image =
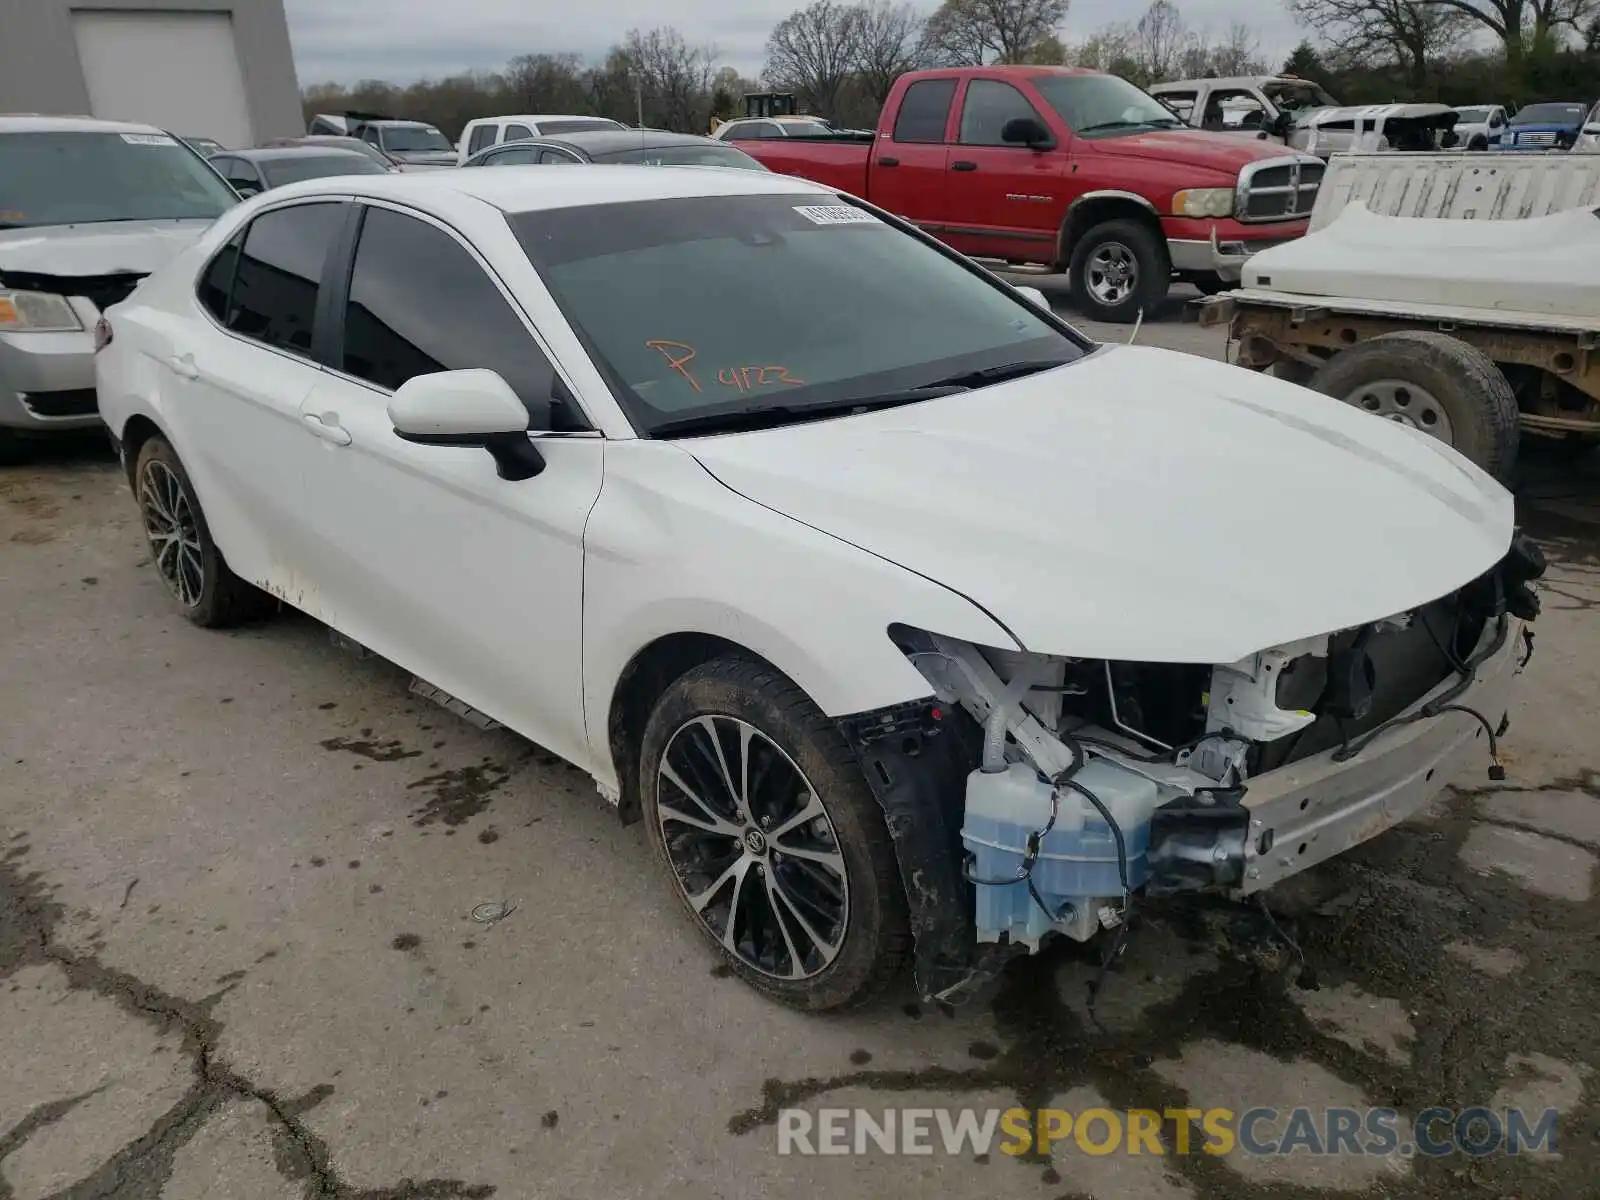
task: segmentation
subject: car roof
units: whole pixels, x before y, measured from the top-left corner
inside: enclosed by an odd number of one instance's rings
[[[591,155],[603,155],[639,149],[647,149],[718,142],[714,139],[697,135],[650,129],[597,129],[538,136],[534,139],[521,139],[517,142],[501,143],[496,150],[525,141],[569,146]]]
[[[114,121],[82,116],[55,116],[36,114],[0,114],[0,132],[63,132],[164,134],[168,132],[148,124]]]
[[[283,146],[227,151],[227,155],[255,162],[262,162],[309,157],[347,157],[364,159],[368,157],[360,152],[338,146],[321,145]]]
[[[590,114],[568,114],[534,113],[532,114],[513,114],[475,119],[468,124],[489,123],[503,121],[516,121],[531,122],[583,120],[608,123],[612,125],[619,124],[612,119]]]
[[[558,170],[538,166],[508,167],[492,170],[460,170],[366,175],[338,180],[312,180],[286,185],[270,193],[275,200],[330,195],[369,198],[425,207],[431,201],[446,207],[466,196],[508,213],[625,202],[740,195],[836,196],[836,191],[798,178],[775,173],[735,169],[581,164]]]

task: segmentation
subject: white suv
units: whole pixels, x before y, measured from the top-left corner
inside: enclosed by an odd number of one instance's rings
[[[491,146],[504,142],[587,131],[626,129],[620,122],[607,118],[591,116],[547,115],[513,115],[477,119],[467,122],[458,144],[458,164],[463,164],[473,155]]]

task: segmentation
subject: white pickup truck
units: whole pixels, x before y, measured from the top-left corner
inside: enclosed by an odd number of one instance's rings
[[[1229,324],[1240,366],[1272,372],[1439,438],[1502,478],[1512,469],[1522,433],[1588,446],[1600,439],[1600,155],[1379,154],[1335,156],[1319,192],[1307,237],[1257,254],[1245,265],[1241,288],[1200,304],[1201,324]]]
[[[1354,151],[1426,151],[1455,145],[1453,127],[1460,114],[1443,104],[1418,103],[1342,106],[1315,82],[1290,76],[1250,76],[1175,81],[1152,86],[1147,90],[1189,124],[1197,128],[1283,142],[1290,147],[1327,158],[1336,153]]]

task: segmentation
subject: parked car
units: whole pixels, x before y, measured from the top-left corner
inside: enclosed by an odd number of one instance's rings
[[[619,122],[608,118],[580,115],[533,114],[481,118],[468,121],[457,144],[457,162],[463,164],[471,157],[494,145],[542,136],[559,136],[572,133],[608,130],[621,130],[628,127]]]
[[[388,174],[390,168],[379,164],[366,155],[343,149],[302,146],[234,151],[211,157],[210,163],[241,196],[249,196],[287,184],[313,178],[344,175]]]
[[[791,136],[808,136],[825,135],[836,131],[831,124],[817,117],[795,116],[778,116],[763,118],[738,118],[718,123],[710,135],[717,140],[730,141],[753,140]]]
[[[263,144],[263,148],[290,147],[319,147],[352,151],[361,154],[387,170],[401,171],[405,169],[404,164],[386,154],[377,147],[357,137],[342,135],[313,134],[296,137],[286,137],[271,139]]]
[[[213,220],[239,201],[228,185],[179,139],[152,126],[78,118],[0,116],[0,459],[16,455],[21,437],[100,425],[94,388],[92,331],[102,311],[128,296],[146,275],[194,240]]]
[[[1501,105],[1479,105],[1456,108],[1457,120],[1454,129],[1459,147],[1469,151],[1483,151],[1498,146],[1508,122],[1507,110]]]
[[[1149,91],[1193,127],[1273,140],[1327,159],[1333,154],[1360,149],[1429,150],[1454,145],[1455,110],[1436,103],[1389,104],[1343,107],[1314,82],[1289,76],[1252,76],[1182,80],[1153,85]]]
[[[588,163],[663,166],[713,166],[765,171],[766,166],[736,148],[707,137],[654,130],[577,132],[559,137],[546,137],[503,143],[480,152],[462,164],[466,167],[492,167],[522,165],[569,165]]]
[[[1519,109],[1511,118],[1498,148],[1505,150],[1571,150],[1584,134],[1584,127],[1591,108],[1590,103],[1579,101],[1556,101],[1531,104]]]
[[[812,1010],[858,1002],[892,980],[911,956],[923,996],[962,997],[1004,958],[1059,935],[1084,940],[1120,922],[1142,888],[1255,894],[1402,821],[1497,745],[1541,562],[1514,529],[1512,496],[1450,448],[1287,383],[1169,351],[1095,344],[1055,317],[1044,302],[848,195],[770,172],[618,167],[600,171],[463,171],[311,181],[250,201],[108,315],[97,378],[161,578],[191,621],[221,627],[287,602],[417,675],[417,691],[529,737],[588,772],[627,820],[640,819],[684,914],[741,977],[781,1001]],[[1228,566],[1183,574],[1202,546]]]
[[[353,129],[353,134],[384,152],[387,156],[407,166],[426,168],[450,167],[457,165],[457,154],[449,139],[433,125],[419,121],[384,119],[358,122]]]
[[[1238,278],[1242,264],[1254,251],[1302,234],[1326,164],[1264,142],[1193,130],[1148,94],[1116,76],[1068,68],[1009,66],[919,71],[901,76],[892,89],[873,138],[844,134],[749,141],[742,148],[775,171],[815,180],[862,197],[919,225],[965,253],[1017,263],[1042,263],[1069,273],[1076,300],[1086,316],[1129,323],[1164,297],[1175,274],[1213,292]]]
[[[180,139],[203,157],[222,152],[227,148],[213,138],[186,136],[180,135]]]

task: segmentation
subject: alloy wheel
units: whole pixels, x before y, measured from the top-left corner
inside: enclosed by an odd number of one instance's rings
[[[204,591],[205,577],[198,522],[184,486],[170,466],[154,458],[145,465],[140,482],[139,496],[140,506],[155,565],[164,582],[185,608],[194,608],[199,604]]]
[[[832,820],[817,793],[798,765],[756,726],[731,716],[703,715],[686,722],[671,736],[662,754],[656,782],[657,819],[680,892],[694,914],[725,950],[755,971],[777,979],[802,980],[820,974],[833,963],[842,948],[850,914],[848,874]]]
[[[1131,249],[1121,242],[1108,242],[1094,249],[1085,266],[1087,288],[1097,302],[1107,307],[1113,307],[1127,300],[1138,285],[1138,262]]]

